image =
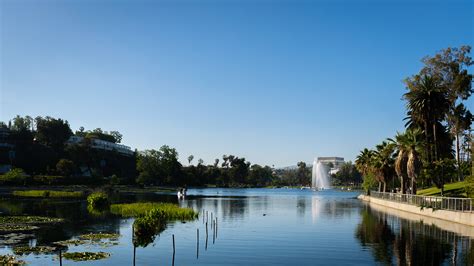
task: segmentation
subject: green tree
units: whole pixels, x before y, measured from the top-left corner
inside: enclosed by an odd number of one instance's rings
[[[53,148],[56,152],[61,153],[64,149],[64,144],[69,138],[73,134],[67,121],[61,119],[57,119],[50,117],[41,118],[43,117],[36,117],[36,129],[37,127],[35,138],[38,142],[49,147]]]
[[[60,159],[56,165],[56,168],[57,172],[64,176],[71,176],[76,171],[76,167],[73,161],[66,159]]]

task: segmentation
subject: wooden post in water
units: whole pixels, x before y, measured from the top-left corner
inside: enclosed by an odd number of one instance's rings
[[[215,226],[213,229],[213,245],[215,242]]]
[[[207,222],[206,225],[206,251],[207,249],[207,239],[209,235],[207,233]]]
[[[136,262],[136,247],[134,241],[134,226],[132,223],[132,237],[133,253],[133,266],[135,266]]]
[[[62,251],[60,247],[59,249],[59,260],[60,266],[62,266]]]
[[[208,211],[206,211],[206,222],[208,222]]]
[[[196,257],[198,260],[199,254],[199,228],[197,228],[197,250]]]
[[[173,250],[172,265],[174,266],[175,256],[175,237],[173,233],[172,238],[173,246]]]

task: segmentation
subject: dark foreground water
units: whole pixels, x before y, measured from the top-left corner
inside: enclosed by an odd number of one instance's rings
[[[179,205],[193,208],[201,213],[199,220],[184,223],[178,222],[172,223],[147,247],[136,247],[135,265],[173,265],[172,235],[176,236],[174,265],[474,265],[474,228],[437,221],[420,222],[420,217],[368,206],[355,198],[359,193],[334,191],[313,192],[308,190],[285,189],[190,189],[186,200],[179,201]],[[0,235],[0,254],[13,254],[12,246],[47,245],[53,242],[74,238],[81,234],[92,232],[115,232],[121,235],[117,245],[103,245],[91,243],[68,247],[68,252],[81,251],[102,251],[111,253],[111,257],[104,260],[83,262],[63,261],[63,265],[133,265],[132,219],[122,219],[109,216],[99,217],[89,214],[84,201],[46,200],[23,200],[4,198],[0,201],[0,213],[42,215],[65,218],[67,222],[62,225],[42,229],[24,239],[17,239],[10,235]],[[174,194],[151,194],[145,195],[122,195],[116,200],[121,202],[144,201],[159,201],[178,202]],[[59,265],[57,254],[32,254],[19,258],[33,265]],[[211,227],[211,214],[218,219],[216,238]],[[206,242],[206,228],[201,210],[208,211],[208,233]],[[197,243],[197,229],[199,229],[199,247]]]

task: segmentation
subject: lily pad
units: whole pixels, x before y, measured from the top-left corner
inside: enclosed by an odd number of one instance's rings
[[[115,240],[119,240],[117,239],[121,236],[119,234],[111,233],[91,233],[87,234],[81,235],[77,238],[81,239],[98,241],[104,239]]]
[[[68,252],[63,254],[63,257],[68,260],[79,261],[83,261],[98,260],[105,259],[109,257],[110,257],[110,253],[102,252]]]
[[[48,246],[37,246],[33,247],[27,246],[24,246],[20,247],[14,247],[13,250],[14,254],[21,256],[26,255],[28,255],[32,253],[36,255],[41,254],[49,254],[54,253],[57,249],[56,247]]]
[[[16,259],[16,257],[12,255],[0,255],[0,265],[25,265],[25,262],[21,260]]]

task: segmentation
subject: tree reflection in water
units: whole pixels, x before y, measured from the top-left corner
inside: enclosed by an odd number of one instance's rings
[[[444,264],[463,265],[474,265],[474,241],[468,237],[463,237],[451,232],[443,230],[435,226],[407,220],[371,209],[370,206],[364,206],[361,211],[361,223],[356,227],[355,235],[362,245],[370,249],[376,261],[386,265],[440,265]]]

